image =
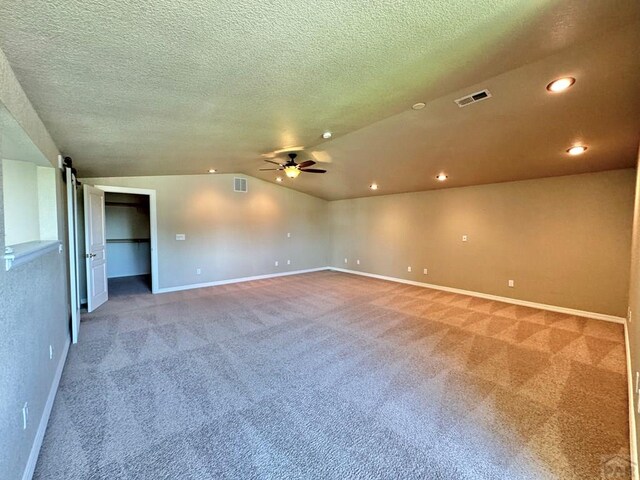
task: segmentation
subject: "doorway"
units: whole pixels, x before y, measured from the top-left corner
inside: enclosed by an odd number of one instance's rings
[[[108,300],[109,294],[121,295],[148,292],[158,293],[157,222],[156,191],[151,189],[96,185],[92,186],[85,184],[80,192],[83,198],[77,202],[83,211],[79,215],[79,231],[84,233],[84,241],[79,242],[78,259],[86,268],[79,268],[82,303],[87,305],[87,311],[91,312]],[[111,263],[109,256],[115,260]]]
[[[151,260],[149,196],[145,195],[126,193],[105,192],[105,225],[108,290],[110,297],[125,296],[135,294],[151,293]]]
[[[157,220],[156,191],[152,189],[146,189],[127,187],[100,185],[96,185],[95,187],[105,192],[105,214],[107,206],[106,203],[110,195],[115,194],[123,194],[140,201],[141,197],[145,201],[146,209],[143,214],[148,228],[132,231],[134,236],[142,233],[140,240],[147,238],[147,243],[140,242],[140,250],[144,251],[146,249],[149,253],[149,267],[148,280],[150,277],[150,283],[151,293],[158,293],[158,268],[157,245]],[[105,226],[107,242],[107,248],[117,243],[108,241],[111,237],[109,230],[106,226],[106,217],[105,219]],[[115,274],[114,279],[121,278],[126,278],[117,273],[122,271],[117,268],[111,271]],[[111,284],[109,259],[107,256],[107,270],[110,284]],[[138,281],[136,286],[130,288],[142,288],[142,282]],[[119,234],[119,230],[111,228],[113,233]],[[116,288],[118,288],[118,280],[114,280]],[[113,208],[128,208],[126,207],[118,207],[114,205]]]

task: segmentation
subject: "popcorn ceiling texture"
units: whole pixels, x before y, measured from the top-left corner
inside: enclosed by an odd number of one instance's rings
[[[14,73],[11,68],[7,59],[0,49],[0,110],[3,103],[9,113],[17,123],[21,125],[25,133],[30,137],[33,142],[49,160],[52,164],[57,165],[57,160],[58,150],[47,130],[17,80]],[[4,127],[6,120],[2,120],[0,127]]]
[[[335,130],[335,139],[401,111],[416,101],[426,101],[539,59],[638,19],[634,0],[620,0],[614,10],[609,2],[574,0],[559,3],[551,0],[461,1],[399,1],[355,2],[351,0],[250,2],[197,0],[29,2],[6,0],[0,5],[0,45],[60,149],[75,158],[82,176],[108,176],[201,173],[212,166],[226,172],[258,173],[259,154],[287,145],[319,146],[324,129]],[[311,192],[310,179],[302,179],[293,186]],[[328,180],[315,176],[313,182],[347,182],[344,178]]]

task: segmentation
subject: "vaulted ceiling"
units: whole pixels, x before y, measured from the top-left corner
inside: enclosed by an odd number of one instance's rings
[[[635,0],[485,0],[287,1],[251,2],[195,0],[25,2],[18,0],[0,2],[0,46],[60,150],[71,156],[82,177],[109,176],[200,174],[213,167],[220,172],[241,172],[275,182],[274,172],[260,172],[263,153],[290,146],[304,145],[303,160],[314,151],[329,173],[322,175],[304,174],[282,184],[323,198],[334,199],[371,195],[368,185],[377,181],[380,194],[524,179],[634,166],[640,129],[640,3]],[[549,81],[568,74],[578,79],[566,93],[551,95],[545,89]],[[492,98],[461,109],[452,100],[488,87]],[[590,146],[582,157],[568,157],[564,150],[576,142]],[[450,175],[444,185],[433,178],[441,171]],[[415,102],[427,103],[423,110],[410,109]],[[326,129],[334,133],[329,141],[320,137]]]

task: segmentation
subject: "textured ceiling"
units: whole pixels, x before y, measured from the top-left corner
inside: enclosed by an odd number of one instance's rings
[[[493,182],[632,166],[640,128],[639,83],[640,6],[638,0],[504,0],[412,1],[394,0],[363,2],[270,1],[246,3],[229,0],[159,0],[144,2],[136,0],[42,2],[3,0],[0,4],[0,44],[24,88],[62,152],[73,157],[82,177],[202,173],[212,167],[224,172],[242,172],[273,180],[274,175],[258,174],[260,154],[291,145],[305,145],[310,150],[322,150],[331,161],[326,175],[303,175],[285,185],[325,198],[345,198],[370,194],[366,187],[374,179],[382,185],[379,194],[441,187],[431,180],[439,169],[449,172],[448,186]],[[571,72],[579,80],[564,96],[551,98],[543,89],[550,79]],[[451,100],[479,88],[491,88],[494,98],[460,110]],[[579,161],[557,154],[578,138],[593,146]],[[417,100],[428,103],[423,111],[407,110]],[[326,142],[319,135],[328,128],[336,135]]]
[[[50,166],[50,163],[29,137],[4,106],[0,103],[0,144],[2,147],[2,159],[31,162],[43,166]]]

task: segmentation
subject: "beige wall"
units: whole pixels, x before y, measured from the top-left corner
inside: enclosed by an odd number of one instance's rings
[[[635,413],[636,437],[640,436],[640,416],[638,413],[638,403],[640,394],[635,390],[639,387],[635,384],[637,375],[640,370],[640,167],[636,183],[633,227],[630,278],[629,301],[629,313],[630,317],[627,322],[632,376],[632,381],[634,382],[633,411]],[[640,153],[639,155],[639,167],[640,165]]]
[[[327,201],[248,176],[248,193],[233,192],[233,174],[170,176],[84,179],[82,183],[152,189],[157,191],[159,280],[160,289],[244,277],[323,267],[328,263],[328,247]],[[174,236],[179,233],[186,234],[186,241],[176,241]],[[202,268],[202,274],[196,275],[196,268]]]
[[[25,242],[36,241],[40,239],[40,230],[38,196],[38,168],[34,163],[2,159],[3,177],[3,193],[5,232],[5,245],[14,245]]]
[[[634,169],[405,194],[372,197],[330,202],[329,211],[332,228],[331,266],[338,267],[535,302],[625,317],[627,305],[633,205]],[[508,279],[515,280],[515,288],[507,287]],[[462,242],[462,235],[468,235],[468,242]],[[423,275],[423,268],[428,268],[428,275]]]

